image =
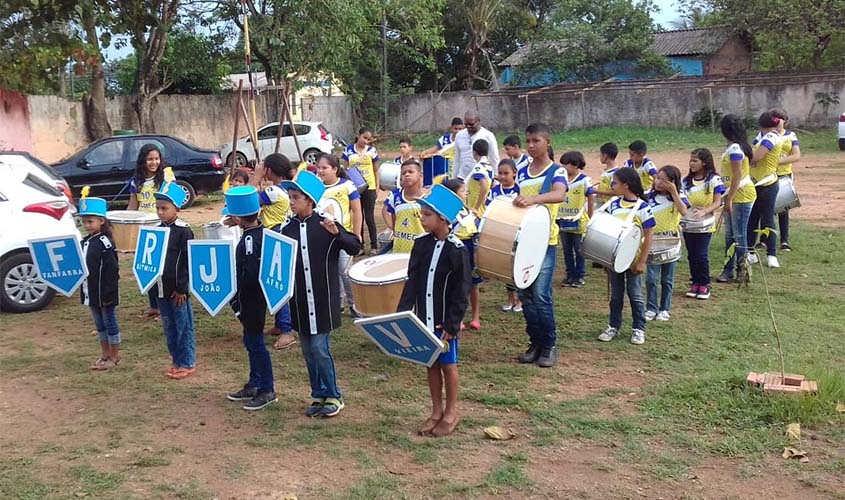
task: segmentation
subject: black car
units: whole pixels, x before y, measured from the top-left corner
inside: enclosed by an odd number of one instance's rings
[[[108,202],[129,200],[129,182],[133,176],[139,151],[144,144],[152,143],[159,147],[163,154],[165,166],[172,167],[178,183],[185,191],[188,197],[184,208],[190,207],[197,195],[213,192],[220,189],[225,176],[224,166],[216,151],[197,148],[171,136],[143,134],[139,135],[115,136],[97,141],[66,159],[53,165],[57,172],[66,179],[75,197],[79,196],[81,188],[86,185],[91,186],[90,196],[104,197]]]

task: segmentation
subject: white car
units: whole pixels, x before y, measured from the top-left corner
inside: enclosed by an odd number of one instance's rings
[[[2,153],[0,157],[0,178],[4,180],[0,187],[0,310],[11,312],[30,312],[46,307],[53,299],[55,292],[44,283],[38,275],[28,249],[27,240],[31,239],[72,234],[79,234],[73,218],[73,207],[68,198],[57,186],[57,181],[46,166],[28,156],[29,162],[21,162],[20,153]]]
[[[323,153],[332,153],[333,139],[331,133],[319,122],[293,122],[302,154],[302,160],[314,165],[318,156]],[[234,153],[237,168],[247,166],[249,162],[261,159],[274,152],[279,123],[273,121],[257,130],[259,159],[256,157],[251,138],[247,136],[240,138],[237,143],[237,149]],[[279,151],[293,161],[300,159],[289,124],[285,123],[283,127]],[[227,143],[221,146],[220,156],[228,166],[230,154],[233,154],[232,143]]]

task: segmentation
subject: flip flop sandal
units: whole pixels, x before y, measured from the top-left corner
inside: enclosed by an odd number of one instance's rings
[[[96,371],[105,371],[110,369],[116,367],[116,363],[115,363],[109,359],[104,362],[97,367],[92,369]]]
[[[189,368],[177,368],[170,377],[175,380],[182,380],[195,373],[196,371],[196,367]]]
[[[106,358],[99,358],[88,368],[91,370],[101,370],[102,365],[109,360]]]
[[[481,329],[481,325],[480,321],[471,321],[469,325],[471,329],[472,329],[477,331]]]
[[[273,346],[274,351],[275,350],[285,350],[290,348],[293,346],[297,343],[297,339],[292,337],[291,341],[285,344],[279,345],[282,340],[281,338],[275,342]]]

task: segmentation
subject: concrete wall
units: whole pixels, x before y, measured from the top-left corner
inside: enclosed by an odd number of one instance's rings
[[[328,130],[337,137],[342,137],[349,141],[354,139],[357,132],[351,100],[345,96],[316,96],[312,97],[304,97],[301,101],[301,112],[304,121],[321,121]]]
[[[27,102],[27,96],[16,92],[5,91],[0,88],[0,151],[5,150],[32,151],[32,139],[30,131],[30,117]]]
[[[708,58],[705,64],[704,71],[704,75],[731,75],[751,71],[751,66],[752,56],[748,47],[738,39],[734,38],[730,38],[725,43],[717,52]]]

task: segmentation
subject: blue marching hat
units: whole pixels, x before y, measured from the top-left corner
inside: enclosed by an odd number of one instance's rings
[[[174,204],[177,208],[181,208],[186,201],[187,195],[183,189],[176,183],[171,181],[163,183],[159,191],[154,194],[155,199],[169,201]]]
[[[107,217],[107,202],[104,198],[90,197],[82,197],[79,202],[77,214],[81,216],[94,216]]]
[[[302,192],[314,201],[315,205],[320,201],[325,190],[323,182],[314,174],[307,170],[302,170],[293,181],[283,181],[281,184],[284,189],[294,189]]]
[[[426,196],[418,200],[419,203],[429,208],[451,223],[455,222],[464,205],[459,196],[449,189],[439,184],[433,186],[430,193]]]
[[[257,214],[260,210],[260,206],[258,193],[255,187],[251,186],[239,186],[231,188],[225,192],[225,196],[226,206],[223,211],[223,215],[240,216],[247,216]]]

